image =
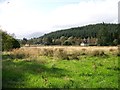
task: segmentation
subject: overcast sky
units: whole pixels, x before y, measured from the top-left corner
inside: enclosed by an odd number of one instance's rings
[[[21,38],[23,35],[30,34],[34,32],[41,32],[46,33],[66,28],[75,27],[91,24],[106,22],[107,23],[117,23],[118,21],[118,1],[120,0],[4,0],[0,0],[0,26],[9,33],[16,33],[14,34],[18,37],[16,38]]]

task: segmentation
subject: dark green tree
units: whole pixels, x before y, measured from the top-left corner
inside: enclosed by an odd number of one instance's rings
[[[98,44],[102,46],[106,46],[109,45],[109,41],[111,40],[109,40],[110,36],[109,38],[109,33],[107,29],[105,24],[103,23],[101,30],[99,30],[98,35]]]
[[[22,42],[22,46],[23,45],[27,44],[27,40],[28,42],[27,38],[23,38]]]
[[[2,51],[8,51],[16,48],[20,48],[20,45],[18,41],[14,38],[8,34],[6,34],[8,33],[1,30],[0,31],[0,32],[2,36],[2,41],[1,39],[2,43]]]
[[[118,43],[120,46],[120,24],[118,24],[117,29],[116,35],[117,33],[116,37],[117,36]]]
[[[13,38],[12,41],[12,48],[20,48],[20,43],[18,42],[19,41]]]
[[[63,44],[64,45],[68,45],[66,46],[72,45],[72,42],[68,40],[66,40]]]

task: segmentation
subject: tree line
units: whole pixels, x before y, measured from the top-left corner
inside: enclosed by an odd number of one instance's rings
[[[102,46],[119,45],[120,43],[120,24],[107,24],[103,22],[103,23],[91,25],[87,25],[85,26],[72,28],[68,29],[60,30],[46,34],[43,35],[43,36],[36,38],[32,38],[28,40],[25,37],[22,41],[21,40],[22,44],[26,44],[26,43],[30,45],[32,44],[33,45],[39,45],[37,44],[42,45],[81,45],[79,44],[83,43],[87,45],[98,45]]]

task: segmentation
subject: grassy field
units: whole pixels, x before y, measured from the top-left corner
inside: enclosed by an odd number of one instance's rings
[[[7,53],[3,53],[3,61],[2,59],[3,71],[2,73],[3,77],[3,88],[118,88],[118,82],[120,82],[119,78],[120,72],[119,74],[120,69],[118,60],[120,60],[118,48],[116,47],[92,47],[54,47],[50,46],[52,47],[24,47],[20,49]]]

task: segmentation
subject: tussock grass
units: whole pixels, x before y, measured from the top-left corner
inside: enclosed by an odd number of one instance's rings
[[[57,48],[55,49],[54,50],[54,56],[55,58],[66,59],[68,60],[68,56],[66,50],[63,48]]]
[[[102,50],[92,50],[92,51],[88,53],[92,56],[105,56],[106,55],[104,51]]]
[[[38,50],[34,48],[35,49],[25,48],[27,49],[23,48],[19,48],[21,49],[15,49],[12,51],[10,52],[12,53],[10,53],[13,58],[22,59],[31,57],[35,57],[39,56]]]
[[[11,52],[11,56],[14,58],[22,59],[25,58],[31,58],[35,57],[33,58],[37,57],[36,58],[40,56],[47,56],[55,58],[57,58],[65,60],[65,59],[67,60],[71,60],[75,59],[78,60],[80,56],[84,55],[97,56],[113,55],[119,56],[120,54],[118,47],[85,47],[69,46],[70,47],[63,46],[59,47],[61,46],[58,47],[54,46],[47,46],[45,47],[24,47],[19,49],[15,49]]]

